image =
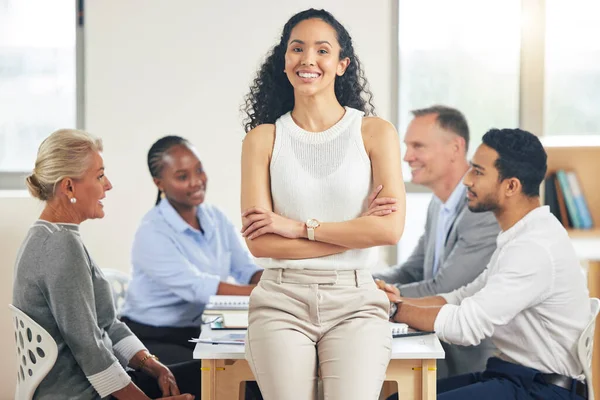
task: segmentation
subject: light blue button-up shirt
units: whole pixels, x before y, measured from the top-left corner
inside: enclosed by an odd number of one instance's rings
[[[461,180],[448,199],[445,203],[441,204],[438,217],[436,229],[436,236],[433,271],[434,278],[439,268],[441,255],[450,229],[454,220],[455,220],[458,212],[458,204],[466,195],[466,187]],[[437,200],[441,203],[441,201],[438,197]]]
[[[128,287],[127,294],[121,314],[137,322],[154,326],[185,327],[199,327],[204,307],[210,296],[216,294],[219,283],[232,276],[237,282],[247,284],[260,268],[256,266],[249,252],[241,240],[240,234],[226,216],[216,207],[206,204],[199,205],[197,214],[204,233],[191,227],[176,211],[167,200],[163,200],[145,215],[135,236],[132,251],[132,279]]]

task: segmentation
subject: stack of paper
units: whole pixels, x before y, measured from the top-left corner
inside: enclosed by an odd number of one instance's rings
[[[245,345],[245,337],[246,337],[245,333],[230,333],[223,335],[218,335],[213,337],[201,338],[191,338],[190,342],[198,343],[219,344],[238,344]]]

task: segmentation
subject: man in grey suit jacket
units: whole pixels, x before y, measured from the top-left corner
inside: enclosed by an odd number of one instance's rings
[[[466,189],[461,180],[470,167],[466,158],[469,139],[469,129],[465,118],[457,109],[441,106],[435,106],[424,109],[413,111],[414,118],[411,122],[405,135],[406,153],[404,159],[411,166],[412,182],[430,188],[434,195],[428,208],[425,230],[412,254],[405,263],[390,268],[384,272],[374,274],[375,277],[398,287],[403,297],[422,297],[451,292],[473,281],[486,267],[495,248],[499,227],[493,213],[473,213],[467,209]],[[438,362],[438,377],[442,378],[485,369],[486,360],[494,353],[492,342],[487,340],[477,346],[471,347],[443,344],[446,352],[445,360]]]

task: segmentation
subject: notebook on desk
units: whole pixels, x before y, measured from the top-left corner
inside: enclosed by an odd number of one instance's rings
[[[216,330],[223,330],[227,329],[231,330],[240,329],[248,329],[248,311],[220,310],[209,310],[204,312],[205,322],[210,324],[211,329]]]
[[[248,323],[249,296],[230,296],[216,295],[210,297],[209,302],[206,306],[203,315],[205,323],[210,323],[211,328],[215,330],[230,329],[247,329]]]
[[[205,310],[248,310],[249,306],[249,296],[234,296],[218,295],[210,296],[208,304],[205,306]]]
[[[392,338],[408,337],[417,336],[428,335],[436,332],[430,331],[421,331],[411,328],[405,323],[400,323],[390,322],[390,327],[392,334]]]

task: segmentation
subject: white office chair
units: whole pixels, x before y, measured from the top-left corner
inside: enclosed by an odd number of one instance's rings
[[[596,298],[590,298],[591,312],[591,318],[581,335],[578,342],[577,351],[580,363],[582,364],[588,390],[588,400],[594,400],[592,373],[592,365],[591,367],[592,360],[595,325],[596,318],[600,309],[600,299]]]
[[[128,285],[131,279],[130,275],[119,270],[106,268],[102,268],[102,272],[107,280],[110,284],[112,289],[114,303],[118,314],[119,313],[125,300]]]
[[[31,400],[37,387],[42,380],[52,368],[57,358],[58,353],[56,343],[49,333],[23,312],[11,304],[8,305],[12,313],[15,330],[15,334],[17,361],[17,384],[15,396],[15,400]]]

